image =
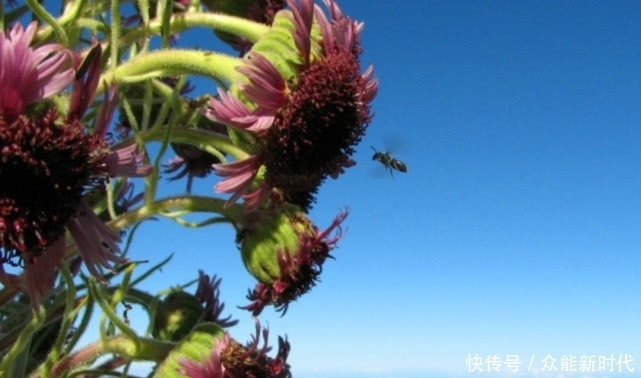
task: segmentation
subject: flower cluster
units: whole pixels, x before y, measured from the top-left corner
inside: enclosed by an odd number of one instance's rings
[[[328,178],[336,179],[356,163],[353,156],[372,119],[371,104],[379,86],[372,67],[360,69],[362,23],[345,16],[335,0],[229,0],[124,2],[99,0],[69,3],[57,13],[41,2],[11,3],[12,10],[2,13],[4,30],[0,30],[0,344],[0,376],[56,377],[114,375],[137,361],[152,362],[155,376],[291,378],[289,362],[290,343],[280,336],[275,354],[268,344],[269,331],[261,327],[257,317],[270,306],[284,316],[291,304],[318,284],[324,265],[339,242],[348,211],[340,212],[325,230],[319,227],[308,217],[319,189]],[[169,262],[169,258],[138,275],[133,273],[157,256],[130,259],[129,250],[149,251],[132,242],[142,223],[151,219],[163,219],[196,229],[223,223],[235,227],[237,252],[229,245],[256,284],[236,310],[255,319],[256,333],[246,345],[234,340],[230,330],[243,319],[226,314],[220,291],[222,278],[199,269],[195,290],[186,283],[152,294],[141,288],[142,282]],[[197,47],[177,47],[190,29],[207,27],[232,53],[213,51],[200,40]],[[160,184],[185,179],[186,189],[172,194]],[[219,271],[225,266],[215,253],[202,260]],[[146,332],[132,324],[139,320],[138,311],[144,311],[149,322]],[[98,331],[90,329],[96,307],[103,311]],[[82,336],[98,334],[100,341],[79,347]],[[174,235],[162,232],[151,241],[162,243]],[[207,183],[205,192],[195,184],[195,178]],[[205,221],[192,221],[197,215],[206,214]],[[219,242],[216,253],[224,253],[224,244]],[[24,25],[25,14],[35,21]],[[187,98],[198,90],[205,93]]]

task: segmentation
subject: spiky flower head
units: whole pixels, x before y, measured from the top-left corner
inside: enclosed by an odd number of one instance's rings
[[[217,164],[221,162],[220,157],[192,145],[183,143],[171,143],[172,148],[177,155],[167,163],[165,165],[164,173],[169,174],[174,174],[167,180],[172,181],[187,177],[187,193],[191,192],[194,177],[203,178],[213,172],[213,164]],[[216,134],[227,135],[227,128],[223,125],[212,121],[199,115],[196,126],[197,129],[206,130]]]
[[[287,360],[290,349],[290,343],[285,339],[279,336],[278,343],[278,352],[274,358],[267,355],[272,348],[268,344],[268,330],[261,328],[260,323],[256,319],[256,333],[248,344],[244,346],[233,339],[226,333],[221,337],[214,340],[214,345],[209,354],[197,360],[186,358],[181,359],[179,373],[190,378],[292,378]],[[264,346],[259,346],[262,337]]]
[[[205,312],[204,321],[211,322],[216,324],[223,328],[228,328],[237,324],[239,320],[233,320],[231,315],[224,318],[222,316],[225,306],[220,297],[220,289],[219,289],[222,279],[214,275],[211,278],[201,270],[199,273],[199,277],[198,284],[195,296],[203,307]]]
[[[232,327],[239,322],[228,316],[223,319],[222,314],[225,306],[220,297],[220,286],[222,279],[215,276],[211,277],[199,270],[198,286],[194,295],[181,290],[171,292],[159,303],[155,316],[152,334],[156,337],[163,340],[178,341],[184,338],[200,323],[210,323],[222,328]]]
[[[378,84],[374,78],[372,66],[361,74],[359,59],[361,49],[358,38],[362,25],[343,15],[335,1],[325,0],[330,18],[311,0],[294,1],[288,0],[289,9],[277,13],[269,33],[253,45],[251,50],[243,58],[243,64],[237,69],[244,79],[232,85],[229,91],[219,91],[219,98],[211,100],[207,116],[231,127],[237,135],[249,134],[251,141],[247,147],[254,154],[244,161],[213,165],[217,173],[226,178],[215,187],[218,192],[231,193],[230,204],[243,195],[247,208],[254,209],[276,190],[285,201],[295,203],[307,211],[313,203],[316,190],[327,177],[335,178],[354,162],[351,158],[355,145],[359,143],[371,119],[370,104],[376,93]]]
[[[326,231],[320,231],[297,206],[288,204],[284,204],[275,208],[255,211],[247,214],[245,222],[241,226],[241,233],[239,239],[241,253],[245,267],[258,281],[256,287],[247,296],[252,303],[244,308],[252,312],[257,317],[267,305],[274,305],[277,310],[285,313],[290,303],[309,291],[319,279],[323,264],[335,247],[341,236],[340,225],[347,216],[347,212],[340,213]]]
[[[69,231],[87,268],[93,275],[100,277],[99,266],[111,268],[113,263],[121,263],[125,261],[119,254],[119,237],[106,227],[84,200],[86,189],[100,187],[113,176],[145,176],[151,172],[151,167],[142,164],[135,145],[110,150],[104,139],[116,102],[114,92],[107,93],[91,128],[87,129],[82,119],[90,104],[100,76],[100,46],[95,47],[83,62],[73,53],[56,45],[46,45],[36,48],[30,47],[36,24],[31,24],[26,32],[16,25],[9,34],[0,34],[0,97],[0,221],[0,283],[27,291],[35,306],[53,285],[55,269],[63,260],[66,248],[65,233]],[[62,114],[54,104],[43,99],[62,90],[74,80],[67,114]],[[22,277],[6,272],[5,265],[25,268]]]

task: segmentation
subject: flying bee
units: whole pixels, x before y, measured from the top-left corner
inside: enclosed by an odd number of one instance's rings
[[[407,172],[407,168],[404,162],[394,158],[392,156],[389,152],[383,152],[377,151],[374,147],[370,147],[374,150],[374,154],[371,160],[375,160],[381,163],[385,168],[389,170],[393,178],[393,170],[399,171],[404,173]]]

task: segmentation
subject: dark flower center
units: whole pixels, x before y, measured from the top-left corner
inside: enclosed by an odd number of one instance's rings
[[[50,109],[37,119],[21,116],[9,123],[0,116],[0,241],[1,263],[7,262],[14,264],[26,255],[37,257],[49,245],[63,235],[68,219],[73,216],[82,197],[85,186],[89,181],[91,169],[91,152],[95,144],[93,138],[85,134],[82,125],[76,121],[66,125],[56,124],[57,113],[54,109]]]
[[[215,156],[188,144],[183,144],[175,143],[171,145],[177,155],[183,159],[185,167],[184,168],[186,174],[197,177],[204,177],[213,171],[212,165],[220,162],[220,160]]]
[[[266,180],[272,186],[282,190],[286,198],[307,202],[295,204],[307,209],[312,202],[314,192],[326,177],[340,171],[348,159],[354,152],[354,147],[361,139],[370,120],[369,106],[360,99],[366,84],[361,75],[358,61],[354,55],[348,52],[330,55],[309,67],[302,73],[298,86],[291,94],[289,104],[279,112],[273,125],[267,132],[265,147]]]
[[[241,376],[245,377],[258,378],[268,377],[265,373],[261,371],[261,367],[249,356],[246,349],[240,344],[231,339],[229,344],[222,352],[221,357],[223,366],[231,373],[230,376]]]
[[[331,257],[328,247],[324,242],[309,244],[310,253],[303,255],[295,255],[293,259],[285,266],[280,266],[284,271],[283,278],[274,285],[277,291],[273,299],[275,307],[279,310],[286,311],[289,304],[310,291],[318,281],[319,277],[322,272],[322,266],[327,257]]]
[[[226,370],[225,376],[236,377],[259,378],[290,378],[289,369],[282,363],[269,357],[264,354],[267,350],[249,350],[234,340],[230,340],[229,345],[222,351],[221,355],[222,363]]]

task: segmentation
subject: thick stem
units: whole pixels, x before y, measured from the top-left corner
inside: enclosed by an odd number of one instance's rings
[[[118,61],[119,47],[120,23],[120,5],[119,1],[110,1],[111,5],[110,36],[110,47],[111,61],[114,62]]]
[[[169,32],[173,34],[195,27],[203,27],[236,35],[244,38],[251,42],[256,42],[265,34],[270,30],[269,26],[242,18],[218,13],[202,12],[187,12],[189,13],[174,14],[170,21]],[[121,39],[122,45],[128,45],[137,40],[161,33],[162,23],[162,19],[158,18],[150,21],[148,25],[136,29],[124,35]]]
[[[248,153],[233,143],[229,137],[216,133],[198,129],[174,127],[171,131],[170,142],[175,143],[188,144],[207,152],[208,147],[212,147],[232,156],[236,159],[241,160],[250,157]],[[152,141],[163,142],[166,130],[161,128],[155,128],[139,132],[137,136],[145,142]]]
[[[33,13],[50,25],[55,33],[58,40],[62,45],[69,46],[69,40],[67,34],[58,22],[47,10],[43,5],[39,2],[35,0],[26,0],[27,5],[29,6]]]
[[[105,83],[109,85],[119,83],[128,83],[141,81],[154,77],[167,76],[183,74],[193,74],[205,76],[221,82],[232,83],[240,74],[234,69],[242,62],[238,58],[208,51],[177,49],[158,50],[141,54],[111,70],[103,74],[97,92],[103,91]]]
[[[201,196],[181,196],[179,197],[171,197],[155,201],[151,204],[152,210],[148,207],[144,206],[140,208],[126,213],[108,223],[109,226],[115,229],[122,229],[146,219],[156,214],[160,214],[179,209],[194,212],[209,212],[221,214],[235,223],[239,223],[242,219],[243,210],[241,205],[235,204],[225,209],[225,201],[221,199]]]
[[[53,32],[59,34],[69,22],[78,21],[80,17],[79,16],[82,11],[85,7],[86,0],[78,0],[67,4],[65,11],[54,23],[40,27],[34,38],[35,43],[41,42],[47,40]],[[104,24],[96,23],[96,27]],[[68,45],[67,45],[67,47],[73,47]]]
[[[136,341],[123,336],[116,336],[92,344],[82,349],[77,352],[62,359],[54,365],[49,376],[53,378],[61,376],[66,372],[73,368],[90,362],[101,356],[112,353],[132,360],[161,362],[174,347],[173,343],[146,338],[140,338]],[[39,377],[39,374],[31,377],[34,378]]]
[[[44,314],[42,308],[38,308],[38,312],[34,311],[31,319],[21,331],[15,342],[9,351],[4,355],[0,364],[0,377],[7,377],[11,370],[12,365],[22,351],[30,345],[33,335],[44,322]]]

